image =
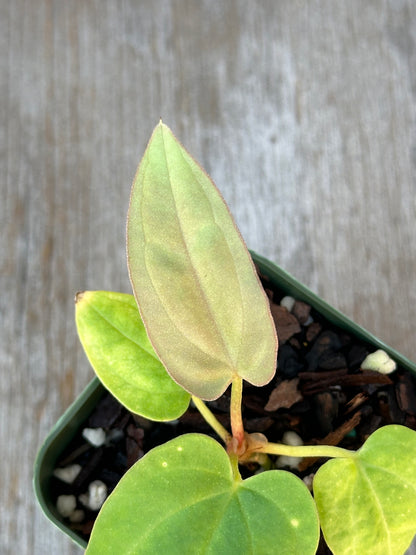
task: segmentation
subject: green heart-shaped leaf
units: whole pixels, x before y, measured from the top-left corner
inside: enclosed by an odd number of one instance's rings
[[[178,142],[168,128],[160,122],[154,131],[138,170],[132,189],[127,228],[128,261],[131,281],[138,305],[152,344],[171,376],[188,391],[203,399],[211,400],[220,396],[236,375],[259,387],[269,382],[275,372],[276,364],[277,338],[267,299],[261,287],[248,251],[218,190],[207,175]]]
[[[88,291],[77,295],[76,304],[76,321],[79,337],[89,360],[97,375],[107,389],[125,406],[131,411],[153,420],[161,421],[176,419],[184,413],[189,405],[190,395],[171,379],[153,349],[141,320],[135,299],[132,295],[102,291]]]
[[[234,480],[229,458],[223,448],[215,440],[203,435],[189,433],[152,450],[126,473],[104,505],[96,521],[87,550],[87,555],[122,554],[126,553],[145,554],[166,553],[170,555],[219,554],[235,555],[248,554],[299,554],[306,555],[315,553],[319,537],[319,528],[315,506],[309,492],[300,479],[290,473],[282,471],[268,471],[243,481]]]
[[[416,432],[402,426],[394,425],[381,428],[372,434],[355,456],[349,459],[334,459],[324,464],[318,471],[314,479],[313,489],[323,532],[328,545],[335,555],[341,554],[358,555],[368,554],[375,555],[398,555],[404,553],[416,532]]]

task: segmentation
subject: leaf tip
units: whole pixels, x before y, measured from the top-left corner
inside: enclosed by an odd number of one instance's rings
[[[81,301],[85,294],[85,291],[80,291],[76,293],[74,299],[75,304],[77,304]]]
[[[75,305],[78,306],[82,303],[88,302],[88,300],[94,299],[94,295],[99,292],[95,291],[80,291],[75,294]]]
[[[173,133],[169,126],[164,123],[161,117],[158,124],[155,128],[155,131],[159,131],[163,133],[169,132],[168,133],[172,135],[173,135]]]

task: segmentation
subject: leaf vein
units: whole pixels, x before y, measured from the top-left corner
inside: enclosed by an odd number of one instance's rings
[[[138,348],[146,353],[160,363],[160,361],[155,352],[150,351],[143,346],[134,339],[130,337],[124,333],[121,328],[117,327],[114,323],[105,316],[105,314],[96,307],[92,305],[89,306],[106,322],[114,329],[123,337],[138,347]]]
[[[227,353],[229,361],[231,362],[230,366],[234,366],[229,348],[225,341],[212,307],[209,301],[209,296],[204,289],[199,275],[194,264],[190,263],[191,271],[194,277],[194,281],[197,288],[201,292],[201,297],[207,309],[211,316],[211,319],[217,332],[219,338],[223,346],[225,352]],[[178,210],[176,209],[175,214],[176,214],[178,226],[180,230],[183,244],[189,260],[192,261],[192,256],[190,252],[181,221],[178,214]],[[169,176],[169,182],[171,183],[169,167],[166,154],[166,149],[164,146],[164,153],[167,172]],[[181,149],[178,150],[184,162],[193,174],[192,168],[186,160]],[[175,207],[177,207],[177,202],[173,188],[170,188]],[[165,139],[162,131],[162,140],[165,146]],[[206,194],[203,192],[204,196],[207,198]],[[208,204],[210,204],[209,199],[208,200]]]
[[[367,482],[368,486],[372,493],[377,507],[381,517],[381,521],[384,526],[388,544],[388,553],[392,553],[392,546],[391,535],[385,516],[383,508],[376,491],[374,488],[373,484],[366,471],[363,464],[360,464],[359,467],[366,482]]]

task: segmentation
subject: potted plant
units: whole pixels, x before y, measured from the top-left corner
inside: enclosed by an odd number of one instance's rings
[[[185,434],[151,450],[131,467],[102,506],[87,546],[87,554],[121,553],[316,553],[321,529],[333,554],[400,554],[406,550],[416,532],[416,432],[402,425],[385,426],[376,430],[357,451],[331,445],[292,445],[268,441],[266,434],[245,431],[241,407],[244,381],[254,387],[266,386],[275,377],[278,340],[269,304],[248,251],[217,188],[161,121],[154,131],[133,183],[127,223],[128,268],[135,296],[95,290],[76,294],[76,321],[81,343],[100,381],[129,411],[153,421],[171,421],[180,417],[192,402],[217,435],[219,441],[199,433]],[[372,345],[384,349],[362,361],[361,369],[384,373],[394,371],[397,362],[412,371],[411,363],[350,322],[278,269],[278,278],[286,291],[324,311],[327,318],[352,330]],[[312,496],[304,482],[292,472],[273,468],[275,456],[329,458],[314,475]],[[220,398],[230,388],[230,430],[221,424],[206,403]],[[241,468],[256,465],[257,473],[243,480]],[[261,271],[277,272],[265,260],[257,257]],[[36,486],[39,491],[49,469],[37,473]],[[95,382],[86,395],[98,396],[102,393]],[[81,410],[89,410],[84,397]]]

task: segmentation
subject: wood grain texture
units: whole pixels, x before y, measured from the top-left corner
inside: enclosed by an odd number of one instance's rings
[[[1,554],[74,554],[80,551],[46,521],[36,505],[30,484],[34,454],[53,423],[93,376],[75,336],[73,297],[77,290],[98,288],[130,292],[125,262],[124,231],[130,185],[147,140],[160,115],[212,176],[226,199],[249,246],[277,262],[333,304],[409,357],[415,359],[416,276],[416,159],[415,130],[416,104],[416,4],[411,0],[290,1],[262,0],[71,0],[0,0],[0,94],[1,278],[0,421],[2,456],[0,479]]]

